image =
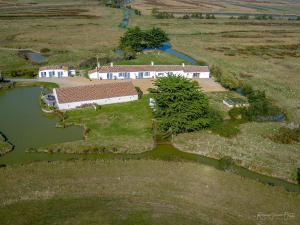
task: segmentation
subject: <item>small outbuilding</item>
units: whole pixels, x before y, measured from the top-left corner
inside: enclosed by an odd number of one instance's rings
[[[40,67],[39,72],[39,78],[49,78],[53,77],[58,78],[63,77],[67,77],[76,75],[76,71],[71,69],[70,69],[68,65],[55,65],[53,66],[48,66]]]
[[[90,105],[103,105],[117,103],[121,103],[133,101],[138,100],[138,94],[132,82],[119,82],[115,83],[111,83],[92,85],[72,87],[60,88],[56,88],[52,91],[56,99],[57,106],[59,110],[66,110],[78,108]]]

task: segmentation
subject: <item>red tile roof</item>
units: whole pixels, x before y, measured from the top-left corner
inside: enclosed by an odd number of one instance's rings
[[[68,71],[69,70],[69,66],[67,65],[49,65],[51,66],[47,66],[41,67],[40,66],[39,71],[48,70],[64,70]]]
[[[121,72],[147,72],[151,71],[162,72],[174,71],[195,72],[209,72],[209,70],[208,66],[184,65],[186,66],[178,65],[129,65],[116,65],[112,66],[103,66],[98,69],[99,74],[100,73]],[[89,74],[96,72],[97,72],[97,68],[93,70],[89,71]]]
[[[82,86],[73,87],[59,88],[55,89],[57,95],[58,101],[58,103],[66,103],[86,101],[104,99],[108,98],[117,97],[137,95],[137,93],[134,86],[132,82],[120,82],[118,83],[113,83],[101,84]]]

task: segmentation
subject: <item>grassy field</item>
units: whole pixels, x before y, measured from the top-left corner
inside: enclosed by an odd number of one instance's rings
[[[236,163],[255,171],[265,174],[296,182],[297,178],[296,171],[300,161],[299,144],[290,144],[286,145],[282,144],[278,144],[273,142],[264,135],[271,134],[276,132],[280,125],[275,123],[247,123],[240,126],[241,132],[236,137],[230,138],[221,137],[208,131],[204,131],[179,135],[174,138],[175,146],[183,151],[193,152],[215,158],[221,158],[225,156],[230,156]]]
[[[174,48],[191,56],[197,60],[203,60],[209,63],[209,65],[216,64],[222,67],[225,72],[229,72],[237,74],[240,78],[251,84],[256,88],[262,90],[266,90],[267,94],[273,98],[275,102],[287,111],[290,119],[300,122],[300,105],[299,101],[300,95],[298,70],[299,72],[299,52],[300,22],[289,21],[285,20],[263,21],[250,20],[246,21],[225,19],[207,20],[191,19],[187,20],[179,19],[167,19],[163,20],[155,19],[149,16],[139,17],[132,18],[131,26],[141,26],[147,28],[156,25],[167,31],[169,35]]]
[[[146,13],[150,13],[151,9],[155,7],[165,11],[178,12],[197,12],[220,13],[239,13],[278,14],[299,14],[300,6],[299,2],[290,0],[286,1],[275,0],[271,1],[248,1],[238,0],[234,1],[228,0],[217,0],[213,1],[205,0],[184,0],[186,1],[178,0],[137,0],[133,2],[133,6],[141,10]]]
[[[233,73],[256,89],[265,90],[268,97],[286,112],[289,121],[300,123],[300,92],[298,71],[300,70],[299,55],[300,22],[284,20],[260,21],[251,19],[247,21],[219,18],[215,20],[184,19],[155,19],[149,16],[132,18],[132,26],[150,27],[155,24],[166,30],[170,37],[173,47],[191,56],[197,60],[203,60],[209,63],[218,65],[227,73]],[[265,138],[272,132],[278,130],[280,124],[274,123],[255,123],[240,126],[241,134],[234,139],[222,138],[215,134],[204,133],[186,134],[178,137],[178,141],[183,141],[178,147],[187,151],[193,151],[202,154],[210,154],[215,157],[227,155],[232,157],[244,165],[250,167],[254,170],[288,179],[295,179],[295,169],[300,163],[298,150],[300,145],[278,145]],[[233,93],[210,94],[211,103],[223,113],[226,118],[228,109],[222,105],[222,98]]]
[[[7,224],[129,224],[215,224],[230,225],[237,224],[241,225],[268,224],[285,224],[296,225],[299,220],[299,194],[289,193],[278,188],[268,186],[205,166],[189,163],[153,161],[149,160],[134,161],[100,161],[76,161],[48,163],[44,162],[10,167],[0,170],[0,224]],[[285,214],[290,216],[284,219]]]
[[[82,141],[73,142],[49,146],[45,149],[39,149],[42,151],[76,153],[85,153],[88,151],[101,152],[106,151],[135,153],[150,150],[152,149],[153,145],[151,128],[152,124],[151,120],[152,116],[151,110],[148,106],[148,98],[145,97],[140,100],[133,102],[119,104],[115,104],[103,106],[98,111],[92,108],[73,110],[68,112],[67,115],[66,123],[84,126],[86,131],[85,134],[86,138]]]
[[[29,48],[38,51],[43,48],[49,48],[48,60],[47,64],[56,64],[67,63],[76,66],[83,60],[98,54],[112,54],[113,48],[117,46],[119,38],[124,30],[118,27],[122,19],[122,11],[115,9],[107,8],[100,5],[100,1],[94,0],[84,1],[80,0],[72,1],[33,1],[38,4],[31,4],[27,1],[18,1],[17,5],[13,4],[17,1],[2,1],[3,5],[0,5],[0,56],[4,56],[9,55],[9,57],[1,57],[0,65],[0,69],[30,68],[34,66],[18,56],[16,51],[10,51],[3,48]],[[7,2],[12,4],[4,4]]]
[[[0,156],[7,153],[7,152],[11,151],[12,147],[10,144],[0,139]]]
[[[136,59],[123,61],[117,62],[118,65],[150,65],[152,60],[155,63],[153,64],[162,65],[171,65],[169,64],[181,65],[182,63],[189,64],[189,62],[187,62],[161,51],[150,51],[152,52],[140,53],[138,54]]]

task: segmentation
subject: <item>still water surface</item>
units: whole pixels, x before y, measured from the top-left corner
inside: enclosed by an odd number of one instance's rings
[[[32,147],[42,147],[51,144],[72,141],[82,139],[82,128],[73,126],[64,129],[55,127],[57,122],[57,118],[51,118],[42,113],[39,103],[39,99],[41,88],[37,87],[26,87],[22,88],[16,88],[12,90],[1,92],[0,97],[0,131],[6,135],[9,141],[15,145],[15,150],[1,157],[0,158],[0,164],[8,164],[39,160],[50,160],[67,157],[66,155],[60,154],[55,155],[47,154],[25,153],[26,149]]]

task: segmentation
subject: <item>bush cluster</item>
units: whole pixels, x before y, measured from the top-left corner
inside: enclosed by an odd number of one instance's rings
[[[90,58],[89,58],[85,60],[81,61],[79,65],[81,69],[85,69],[89,68],[87,69],[95,68],[97,65],[97,59],[96,57],[92,57]],[[107,64],[111,62],[117,60],[114,58],[112,58],[108,56],[102,56],[104,57],[99,57],[98,60],[101,66],[102,65]]]
[[[205,18],[202,13],[193,13],[191,14],[186,14],[181,18],[184,19],[188,19],[192,18],[199,19],[216,19],[215,15],[213,14],[205,14]]]
[[[300,128],[294,129],[290,129],[285,127],[281,127],[279,130],[279,132],[269,137],[271,140],[277,143],[286,144],[299,143],[300,141]]]
[[[153,17],[157,18],[158,19],[168,19],[175,18],[173,13],[165,12],[166,11],[160,12],[157,8],[153,8],[151,13]]]
[[[141,89],[139,89],[141,88],[136,86],[135,89],[137,91],[138,95],[138,99],[141,99],[143,95],[143,93]]]
[[[264,91],[255,90],[249,85],[244,83],[238,78],[236,74],[230,73],[224,73],[220,67],[213,65],[211,68],[211,73],[220,84],[224,87],[231,90],[237,91],[248,98],[249,107],[245,108],[234,108],[229,111],[229,114],[232,119],[242,118],[246,120],[253,121],[275,121],[284,120],[285,116],[281,109],[273,104],[270,99],[267,98]]]
[[[122,37],[121,37],[119,46],[121,50],[126,50],[130,49],[132,51],[139,52],[146,48],[157,48],[161,47],[163,43],[169,40],[168,36],[167,35],[162,29],[153,27],[153,28],[146,30],[142,30],[138,27],[133,27],[135,28],[130,28],[126,31]]]
[[[26,77],[31,78],[36,76],[37,74],[36,70],[34,69],[20,69],[16,70],[11,70],[3,71],[2,74],[3,76],[8,77]]]
[[[123,4],[123,0],[106,0],[105,2],[105,6],[113,8],[121,8],[121,7]]]
[[[235,74],[227,72],[228,73],[224,73],[220,67],[213,65],[210,69],[212,76],[214,76],[217,82],[218,82],[224,87],[231,90],[235,90],[241,86],[241,82],[237,77]]]
[[[50,49],[48,48],[44,48],[40,49],[41,54],[42,53],[46,53],[50,52]]]

